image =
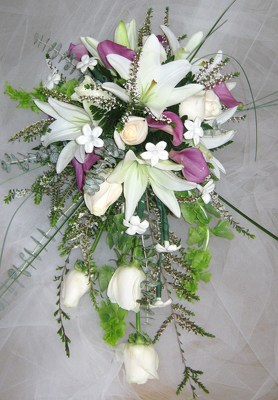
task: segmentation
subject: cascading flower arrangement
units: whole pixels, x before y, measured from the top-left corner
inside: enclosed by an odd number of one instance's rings
[[[83,37],[77,46],[71,43],[67,52],[62,55],[60,44],[51,44],[37,34],[34,42],[43,48],[51,75],[30,94],[6,84],[6,93],[21,106],[46,115],[43,119],[12,136],[11,141],[37,142],[31,153],[22,159],[12,156],[1,164],[7,171],[12,162],[27,171],[33,162],[45,168],[29,189],[11,189],[6,198],[7,203],[16,197],[32,195],[37,205],[46,194],[51,198],[49,214],[51,229],[38,240],[34,250],[26,250],[28,256],[21,267],[10,274],[11,284],[30,266],[60,230],[63,236],[59,249],[65,260],[64,266],[57,268],[58,299],[55,315],[60,326],[58,331],[68,356],[70,340],[65,332],[64,321],[70,315],[63,309],[77,306],[81,297],[89,293],[104,332],[104,341],[115,347],[126,334],[126,318],[128,311],[134,315],[134,324],[125,344],[121,346],[127,382],[142,384],[149,379],[158,379],[159,358],[154,346],[169,324],[174,323],[177,331],[184,330],[202,335],[212,336],[192,321],[193,313],[186,306],[197,298],[199,281],[208,282],[210,278],[209,265],[211,258],[209,243],[211,236],[233,239],[232,228],[252,238],[248,230],[240,226],[225,209],[215,190],[216,183],[225,169],[214,155],[215,150],[232,143],[235,132],[231,124],[244,118],[239,113],[243,105],[231,94],[238,72],[222,72],[230,63],[220,50],[210,57],[199,57],[199,51],[206,40],[217,28],[218,21],[207,35],[197,32],[188,39],[184,36],[177,38],[169,27],[167,7],[160,35],[152,33],[151,24],[152,9],[148,10],[143,27],[137,31],[135,20],[128,23],[121,21],[115,31],[114,39],[100,42],[90,37]],[[155,316],[156,308],[166,307],[170,312],[153,339],[141,328],[141,317]],[[177,390],[178,395],[188,382],[196,398],[195,386],[207,391],[199,379],[201,372],[191,369],[187,363],[179,340],[184,368],[184,376]],[[114,265],[96,265],[94,254],[103,233],[110,249],[114,249],[117,259]],[[169,214],[188,223],[187,247],[169,228]],[[54,62],[57,56],[66,62],[65,73],[60,72]],[[82,256],[72,265],[71,257],[77,248]]]

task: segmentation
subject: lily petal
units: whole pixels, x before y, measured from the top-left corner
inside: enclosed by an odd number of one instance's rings
[[[130,23],[126,23],[126,28],[129,41],[130,45],[129,48],[133,50],[136,50],[137,46],[137,33],[136,22],[134,18]]]
[[[123,20],[121,20],[118,25],[115,31],[114,36],[114,42],[123,46],[130,48],[130,45],[127,32],[126,26]]]
[[[216,123],[220,125],[224,124],[226,122],[234,115],[237,110],[237,106],[228,109],[215,118]]]
[[[67,103],[51,98],[50,99],[49,97],[48,102],[50,105],[58,115],[60,117],[66,120],[66,121],[83,124],[89,123],[91,122],[89,116],[85,111],[83,108]]]
[[[106,68],[110,68],[112,67],[117,70],[113,65],[110,60],[110,56],[114,55],[119,56],[129,61],[129,63],[133,60],[135,56],[135,52],[133,50],[129,49],[126,47],[116,43],[109,40],[105,40],[105,41],[100,42],[97,49],[100,56]]]
[[[192,52],[197,48],[195,47],[199,46],[202,41],[203,37],[203,33],[204,32],[200,31],[191,36],[191,37],[188,41],[185,47],[187,52]]]
[[[79,127],[71,123],[60,118],[50,124],[49,128],[51,131],[46,134],[42,139],[43,144],[46,148],[49,144],[59,141],[70,140],[75,140],[81,133],[81,127]]]
[[[41,100],[34,100],[34,102],[37,106],[40,109],[46,114],[56,119],[59,118],[59,114],[53,109],[49,103],[40,101]]]
[[[112,93],[119,98],[124,101],[127,102],[129,101],[129,97],[126,92],[125,89],[115,83],[111,82],[107,82],[102,84],[102,88]]]
[[[223,145],[233,138],[235,131],[231,130],[231,131],[224,132],[220,131],[213,131],[205,130],[205,134],[206,135],[201,138],[201,142],[205,145],[207,149],[213,149]],[[210,136],[208,136],[208,135],[210,131]]]
[[[180,47],[180,46],[179,42],[177,38],[174,34],[168,27],[164,25],[160,25],[160,27],[167,39],[170,47],[174,55],[176,52]]]
[[[58,174],[62,172],[69,163],[74,157],[77,149],[78,149],[79,145],[74,141],[71,141],[65,146],[61,152],[57,161],[56,168],[56,170]]]
[[[185,100],[185,99],[198,93],[204,89],[203,85],[199,84],[189,84],[181,87],[175,88],[174,88],[167,98],[166,106],[168,107],[172,105],[180,103]]]
[[[173,191],[169,190],[157,183],[158,182],[151,179],[150,178],[150,183],[155,194],[169,209],[176,217],[180,218],[181,214],[180,208],[177,200]]]
[[[90,37],[81,37],[80,39],[84,46],[86,47],[90,54],[94,56],[95,57],[99,58],[99,55],[97,51],[97,47],[99,43],[100,42],[95,39]]]
[[[156,182],[159,182],[160,185],[169,190],[174,191],[178,191],[191,190],[196,188],[197,184],[187,181],[176,176],[173,172],[169,171],[162,171],[155,168],[148,167],[148,173],[151,179]]]
[[[134,162],[130,168],[125,180],[124,185],[124,195],[126,200],[125,205],[126,205],[125,212],[125,218],[128,222],[134,213],[138,203],[145,191],[148,183],[148,177],[144,170],[144,167]]]

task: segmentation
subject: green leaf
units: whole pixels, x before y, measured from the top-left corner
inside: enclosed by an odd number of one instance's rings
[[[196,218],[195,208],[194,204],[186,203],[181,203],[180,206],[182,215],[185,221],[192,225],[193,224],[196,222]]]
[[[62,93],[66,95],[67,97],[71,97],[71,96],[74,92],[75,87],[78,86],[78,80],[74,79],[73,79],[64,83],[59,87],[57,87],[57,90]]]
[[[216,236],[231,240],[232,239],[234,238],[234,235],[230,228],[230,224],[229,221],[223,220],[222,220],[218,222],[218,223],[215,227],[211,229],[211,232]]]
[[[218,218],[220,218],[220,214],[210,203],[206,204],[205,205],[205,202],[203,206],[208,213]]]
[[[198,202],[195,203],[195,209],[196,217],[201,224],[205,225],[209,224],[209,223],[211,219],[207,214],[206,211],[202,205]]]
[[[196,244],[200,247],[201,246],[202,246],[206,239],[207,235],[207,228],[202,226],[198,226],[194,228],[192,226],[189,230],[189,233],[187,242],[189,245]]]
[[[106,265],[103,266],[98,268],[98,279],[101,292],[105,291],[107,288],[110,280],[115,271],[115,270],[113,267]]]
[[[209,267],[209,265],[211,258],[211,254],[209,249],[204,250],[200,250],[195,248],[190,248],[185,256],[185,260],[191,265],[195,273],[198,272],[202,272]]]
[[[204,282],[206,283],[210,282],[211,276],[211,272],[206,271],[206,272],[201,273],[200,279]]]
[[[119,339],[123,337],[125,334],[126,327],[125,318],[127,311],[122,309],[116,304],[112,304],[109,300],[105,301],[101,301],[98,310],[102,328],[104,329],[105,333],[103,337],[104,341],[109,344],[113,346],[117,345]]]

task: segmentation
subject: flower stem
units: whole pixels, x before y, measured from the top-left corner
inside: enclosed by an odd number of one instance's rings
[[[164,205],[159,198],[156,197],[157,206],[160,214],[160,240],[163,247],[165,241],[169,241],[169,225],[166,210]],[[162,295],[162,282],[161,278],[162,268],[162,253],[159,253],[158,264],[158,283],[156,287],[156,297],[161,299]]]
[[[136,330],[141,333],[141,319],[140,312],[139,310],[136,314]]]
[[[93,254],[96,249],[103,232],[107,221],[106,219],[102,224],[99,230],[98,231],[93,244],[91,248],[90,253]]]

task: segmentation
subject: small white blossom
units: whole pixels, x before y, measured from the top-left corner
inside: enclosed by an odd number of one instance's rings
[[[57,85],[60,81],[61,79],[61,75],[57,73],[54,72],[48,76],[47,80],[44,84],[44,85],[48,90],[52,90],[56,84]]]
[[[214,184],[212,179],[208,181],[208,182],[204,187],[200,185],[197,185],[198,190],[202,193],[202,196],[201,196],[205,204],[208,204],[211,200],[211,196],[210,194],[214,191],[215,187],[215,184]]]
[[[193,139],[193,141],[195,146],[199,144],[200,140],[200,136],[201,138],[204,134],[203,130],[201,126],[201,122],[202,122],[200,118],[196,117],[194,121],[186,120],[184,124],[184,125],[187,130],[188,131],[184,133],[184,138],[187,139]]]
[[[83,73],[87,70],[88,67],[91,70],[93,70],[97,63],[97,60],[93,57],[90,58],[89,55],[86,54],[81,57],[81,61],[77,63],[76,68],[81,70],[82,74]]]
[[[137,216],[133,216],[130,218],[130,222],[129,222],[125,220],[123,221],[123,225],[127,227],[126,233],[130,235],[135,235],[136,233],[140,234],[144,234],[146,230],[147,230],[149,226],[149,222],[146,220],[140,222],[140,218]]]
[[[92,153],[95,146],[96,147],[102,147],[104,143],[103,144],[103,140],[98,137],[102,134],[102,128],[97,126],[92,129],[89,124],[85,124],[82,128],[83,135],[80,136],[76,138],[76,142],[80,145],[84,145],[85,151],[87,153]]]
[[[165,252],[170,253],[178,250],[182,247],[181,246],[177,246],[169,243],[169,241],[165,241],[163,246],[158,243],[155,247],[155,248],[158,253],[162,253]]]
[[[168,153],[165,149],[167,145],[167,143],[163,141],[158,142],[155,146],[155,144],[148,142],[145,147],[147,151],[142,153],[141,152],[141,157],[145,160],[150,160],[151,162],[151,166],[155,166],[158,162],[160,160],[167,160],[168,158]]]
[[[180,246],[176,246],[175,244],[171,244],[166,240],[165,239],[164,246],[158,243],[157,244],[155,247],[156,251],[159,253],[173,253],[173,252],[178,250],[182,247]]]
[[[159,297],[155,299],[157,300],[152,304],[150,304],[150,308],[162,308],[166,307],[172,303],[172,299],[169,298],[168,300],[164,302]]]

